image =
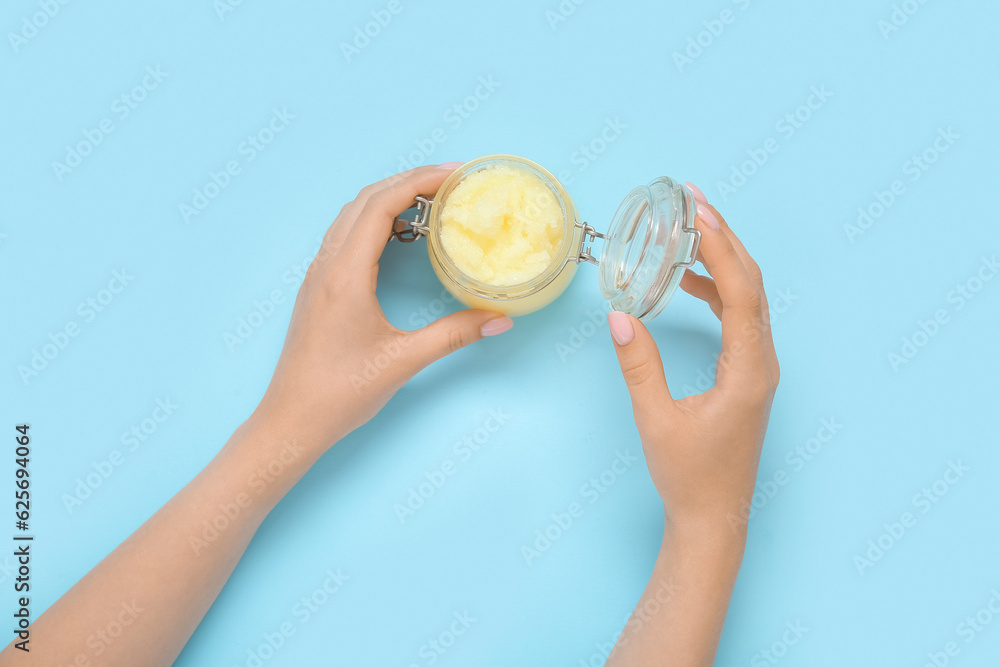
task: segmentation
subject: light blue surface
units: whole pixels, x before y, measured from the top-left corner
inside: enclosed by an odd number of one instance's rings
[[[786,665],[920,665],[955,640],[958,666],[995,665],[1000,654],[1000,617],[970,637],[958,627],[999,589],[997,388],[1000,279],[989,282],[960,309],[953,291],[1000,250],[995,207],[1000,5],[984,1],[901,3],[917,10],[899,30],[883,35],[893,2],[584,2],[565,21],[549,24],[560,3],[401,2],[402,11],[349,62],[340,46],[388,3],[244,2],[220,18],[211,0],[151,4],[116,1],[66,4],[24,44],[0,46],[2,351],[2,429],[27,420],[34,439],[35,614],[46,608],[205,465],[256,403],[278,356],[301,266],[342,204],[364,185],[386,175],[440,127],[430,163],[503,152],[525,155],[562,176],[586,219],[601,230],[628,189],[662,174],[693,181],[718,205],[764,269],[783,374],[760,466],[760,485],[784,470],[787,481],[755,511],[745,560],[719,651],[719,665],[772,665],[763,655],[796,621],[809,630],[779,661]],[[619,632],[647,579],[661,535],[661,510],[641,459],[591,505],[580,490],[621,452],[641,452],[606,326],[590,327],[588,314],[602,308],[594,267],[583,267],[565,296],[502,336],[461,351],[418,376],[368,425],[326,455],[268,518],[177,665],[241,665],[284,620],[296,631],[264,665],[430,665],[426,645],[466,611],[476,620],[436,665],[585,665]],[[719,351],[718,325],[703,304],[680,294],[653,325],[675,395],[693,391]],[[388,247],[380,279],[380,300],[393,323],[409,327],[442,294],[421,245]],[[530,567],[520,553],[559,511],[582,499],[585,513]],[[448,458],[458,471],[403,525],[393,508]],[[205,210],[186,223],[178,208],[232,159],[242,169]],[[107,118],[114,130],[60,182],[51,164]],[[860,572],[855,559],[907,510],[917,520],[878,562]],[[23,382],[17,370],[71,321],[81,330],[37,376]],[[853,244],[845,228],[898,178],[906,190]],[[125,461],[70,514],[62,499],[117,449]],[[888,356],[940,309],[948,319],[907,364],[894,368]],[[275,289],[284,302],[233,352],[224,340]],[[119,439],[167,398],[180,407],[132,452]],[[693,62],[677,67],[674,56],[727,8],[733,20]],[[305,622],[294,606],[339,568],[350,580]],[[772,137],[779,150],[732,194],[718,185]],[[268,124],[276,108],[295,117],[252,162],[239,145]],[[959,137],[915,183],[906,164],[950,127]],[[466,462],[452,448],[488,420],[495,409],[507,422]],[[926,512],[913,499],[958,461],[969,470]],[[91,322],[85,305],[122,269],[135,278]],[[142,83],[148,66],[167,74],[125,118],[115,100]],[[813,87],[833,93],[794,133],[778,123],[809,100]],[[35,1],[10,0],[0,16],[5,36],[41,9]],[[610,119],[627,126],[595,161],[581,154]],[[796,464],[795,454],[832,419],[841,427],[811,460]],[[448,111],[492,78],[497,86],[466,119]],[[14,602],[9,558],[0,574],[0,603],[6,614]]]

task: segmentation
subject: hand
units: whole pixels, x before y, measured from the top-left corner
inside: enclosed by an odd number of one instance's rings
[[[323,451],[340,438],[370,420],[405,382],[432,362],[485,336],[502,333],[512,327],[512,320],[498,313],[482,310],[467,310],[448,315],[415,332],[403,331],[389,324],[375,296],[379,260],[390,234],[395,216],[412,206],[416,195],[433,195],[457,164],[420,167],[363,188],[354,200],[345,205],[329,229],[297,295],[284,347],[268,388],[251,421],[268,424],[269,429],[294,433],[298,439]]]
[[[512,321],[499,314],[475,309],[449,315],[416,332],[400,331],[387,322],[375,296],[378,263],[396,214],[410,207],[417,194],[434,194],[451,170],[422,167],[365,188],[354,201],[346,205],[329,230],[299,290],[284,348],[267,391],[254,414],[238,429],[212,461],[178,493],[32,624],[33,631],[50,640],[31,646],[31,665],[86,664],[86,648],[99,647],[100,665],[171,665],[227,580],[264,518],[333,442],[371,418],[410,377],[432,361],[484,336],[508,330]],[[136,622],[106,647],[93,643],[95,630],[122,613],[123,600],[143,612]],[[11,642],[0,654],[0,664],[9,665],[22,659]]]
[[[609,313],[609,323],[622,371],[630,393],[635,418],[651,477],[663,500],[668,528],[692,527],[703,536],[706,530],[720,536],[719,529],[732,530],[745,539],[746,521],[732,519],[742,517],[743,506],[752,496],[763,439],[773,398],[779,379],[779,367],[771,334],[768,310],[760,269],[715,208],[695,189],[699,201],[696,225],[702,235],[698,258],[712,277],[686,272],[680,288],[709,304],[722,323],[722,349],[712,390],[676,401],[669,392],[657,346],[643,323],[621,312]]]

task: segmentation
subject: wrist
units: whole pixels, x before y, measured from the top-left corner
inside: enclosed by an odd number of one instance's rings
[[[703,552],[712,552],[736,554],[741,558],[746,546],[747,534],[747,524],[738,517],[728,517],[722,512],[699,515],[673,514],[669,509],[665,509],[664,545],[669,542],[687,549]]]
[[[293,442],[319,457],[328,449],[352,430],[339,422],[336,416],[326,411],[319,420],[315,414],[306,409],[293,409],[287,406],[283,407],[266,395],[260,403],[239,429],[259,441],[279,447],[289,442]]]
[[[262,419],[256,412],[237,428],[213,463],[228,472],[238,484],[238,489],[246,498],[250,498],[261,519],[266,515],[310,468],[326,449],[316,446],[315,442],[303,436],[302,431],[292,429],[283,423]]]

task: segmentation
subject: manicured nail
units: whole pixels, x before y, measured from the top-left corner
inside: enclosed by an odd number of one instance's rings
[[[612,336],[618,346],[624,346],[632,342],[635,336],[634,328],[628,315],[622,312],[616,311],[611,311],[608,316],[609,327]]]
[[[501,317],[489,321],[481,326],[481,336],[486,337],[493,336],[501,334],[509,330],[513,327],[513,320],[508,317]]]
[[[717,230],[720,228],[719,223],[716,217],[712,212],[712,211],[705,206],[699,204],[697,207],[697,215],[712,229]]]
[[[443,170],[450,169],[452,170],[464,164],[464,162],[458,161],[453,161],[439,164],[437,168]]]
[[[691,191],[693,195],[697,202],[703,204],[707,204],[708,200],[704,194],[699,188],[689,181],[685,184]]]

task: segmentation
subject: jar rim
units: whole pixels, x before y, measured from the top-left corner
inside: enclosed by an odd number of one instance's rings
[[[574,202],[559,180],[545,168],[532,160],[512,154],[491,154],[467,162],[452,172],[437,191],[432,202],[428,222],[428,250],[434,254],[442,270],[456,285],[475,295],[492,299],[510,300],[527,297],[543,289],[558,277],[572,257],[578,242],[575,231],[579,215]],[[440,216],[448,195],[469,174],[505,163],[518,169],[526,169],[538,177],[555,196],[563,213],[563,233],[562,241],[551,262],[542,273],[524,282],[501,286],[480,281],[470,276],[459,268],[444,249],[441,237]]]

